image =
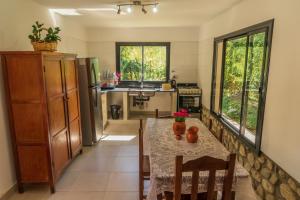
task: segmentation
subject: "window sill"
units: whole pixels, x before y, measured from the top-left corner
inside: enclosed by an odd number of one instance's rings
[[[256,144],[255,146],[256,139],[254,135],[249,131],[248,131],[243,135],[240,134],[239,129],[239,125],[236,124],[238,123],[233,122],[232,124],[229,119],[219,115],[217,115],[214,113],[215,116],[217,116],[217,117],[225,127],[229,129],[230,131],[236,135],[238,139],[249,147],[258,154],[259,154],[260,151],[256,149]]]

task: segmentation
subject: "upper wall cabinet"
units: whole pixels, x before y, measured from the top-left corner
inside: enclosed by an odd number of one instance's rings
[[[77,154],[81,152],[81,132],[77,72],[75,55],[58,53],[22,52],[0,52],[5,83],[7,102],[7,107],[9,112],[11,136],[13,145],[15,159],[17,180],[19,191],[23,193],[23,184],[28,183],[48,183],[53,193],[55,190],[55,183],[64,169]]]

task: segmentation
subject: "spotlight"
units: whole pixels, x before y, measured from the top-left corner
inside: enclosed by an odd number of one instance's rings
[[[117,14],[121,14],[121,9],[119,5],[118,9]]]
[[[142,12],[145,14],[147,14],[147,10],[143,7],[145,6],[142,7]]]
[[[132,9],[130,5],[127,9],[127,12],[130,13],[132,12]]]
[[[157,13],[158,11],[157,5],[155,5],[152,9],[153,13]]]

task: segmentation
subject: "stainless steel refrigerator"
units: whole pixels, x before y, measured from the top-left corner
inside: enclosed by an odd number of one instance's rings
[[[81,115],[82,133],[83,145],[88,146],[92,145],[98,142],[101,138],[103,134],[102,105],[101,100],[101,96],[100,75],[99,62],[97,58],[80,58],[76,61],[78,61],[78,67],[79,89],[80,99]]]

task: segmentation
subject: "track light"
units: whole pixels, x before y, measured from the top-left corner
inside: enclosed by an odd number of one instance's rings
[[[147,14],[147,10],[143,7],[145,6],[142,7],[142,12],[145,14]]]
[[[159,4],[156,0],[151,2],[146,1],[148,2],[143,3],[142,0],[132,0],[132,2],[119,4],[117,5],[118,9],[117,12],[118,14],[122,14],[122,12],[121,8],[126,8],[127,13],[132,13],[133,9],[133,7],[139,7],[143,8],[140,10],[145,14],[147,14],[149,12],[144,8],[148,6],[151,7],[152,7],[152,11],[153,13],[157,13],[158,11],[158,4]]]
[[[127,12],[130,13],[132,12],[132,9],[130,5],[127,9]]]
[[[152,9],[153,13],[157,13],[158,11],[157,5],[155,5]]]

